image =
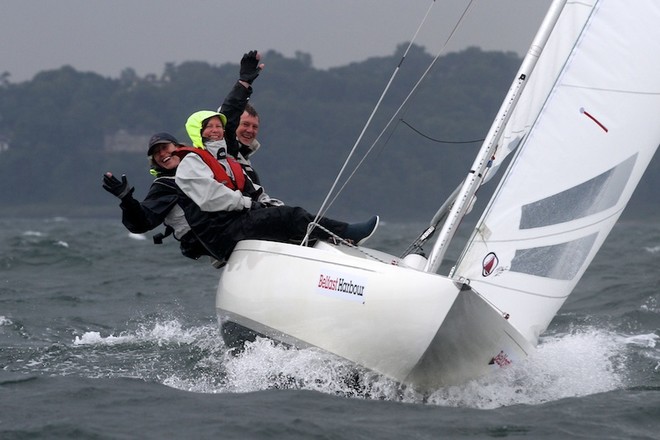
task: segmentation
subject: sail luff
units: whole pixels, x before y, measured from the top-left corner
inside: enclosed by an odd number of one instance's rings
[[[449,243],[454,236],[460,222],[465,215],[477,190],[484,178],[492,157],[503,134],[503,130],[511,115],[512,110],[518,101],[525,86],[552,31],[567,0],[555,0],[549,9],[523,61],[514,81],[508,92],[488,133],[480,151],[465,179],[454,204],[441,229],[424,270],[428,272],[436,272],[441,264]]]

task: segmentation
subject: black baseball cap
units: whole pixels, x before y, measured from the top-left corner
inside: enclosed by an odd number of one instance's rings
[[[151,156],[153,153],[157,145],[161,144],[165,144],[172,143],[178,145],[179,143],[177,139],[169,133],[162,132],[153,135],[150,139],[148,149],[147,156]]]

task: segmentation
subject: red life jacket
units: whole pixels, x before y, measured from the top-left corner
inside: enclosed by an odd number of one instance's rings
[[[235,160],[229,157],[226,159],[233,173],[234,179],[229,176],[225,169],[218,161],[208,150],[199,148],[182,146],[172,153],[182,159],[189,153],[194,153],[198,155],[211,170],[213,173],[215,180],[223,184],[233,190],[243,191],[245,187],[245,176],[241,165]]]

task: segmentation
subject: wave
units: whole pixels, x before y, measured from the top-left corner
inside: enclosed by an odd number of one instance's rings
[[[38,230],[26,230],[7,239],[7,245],[0,253],[0,268],[12,269],[21,266],[36,266],[61,267],[66,266],[89,265],[90,259],[85,256],[87,250],[71,246],[68,238],[55,236],[51,233],[42,232]]]
[[[29,230],[24,232],[23,233],[24,236],[29,236],[42,237],[47,235],[39,231],[33,231]]]
[[[208,336],[209,327],[198,327],[186,329],[180,321],[176,319],[170,319],[162,321],[158,320],[150,323],[142,324],[134,332],[122,332],[117,336],[111,335],[105,336],[101,336],[100,332],[87,332],[80,336],[74,337],[73,346],[114,346],[124,344],[131,344],[147,342],[156,344],[160,346],[170,344],[194,344],[199,342]]]
[[[660,253],[660,245],[656,246],[650,247],[644,247],[644,250],[649,253],[654,254]]]
[[[229,350],[221,340],[217,326],[213,325],[186,328],[177,318],[143,323],[135,331],[103,336],[98,332],[88,332],[74,339],[73,347],[86,353],[77,353],[91,359],[104,353],[104,367],[112,365],[108,360],[108,355],[116,357],[115,370],[107,369],[106,376],[122,376],[129,372],[131,377],[157,381],[169,387],[196,393],[243,393],[274,389],[310,390],[334,395],[364,399],[373,399],[454,407],[489,409],[519,404],[535,405],[570,397],[580,397],[625,388],[635,384],[635,374],[628,362],[630,352],[650,351],[651,358],[657,354],[658,336],[653,334],[623,335],[601,329],[585,328],[570,333],[546,336],[528,358],[483,378],[461,385],[444,387],[428,392],[422,393],[318,349],[294,349],[260,337],[240,352]],[[88,366],[96,375],[100,366]]]

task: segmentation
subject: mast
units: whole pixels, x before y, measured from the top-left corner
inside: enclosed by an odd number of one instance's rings
[[[460,222],[465,215],[476,192],[485,177],[485,172],[489,165],[505,127],[517,102],[538,59],[564,7],[566,0],[554,0],[547,13],[523,61],[514,81],[505,98],[474,162],[462,185],[455,202],[451,209],[434,245],[424,271],[436,273],[441,264],[449,243],[455,234]]]

